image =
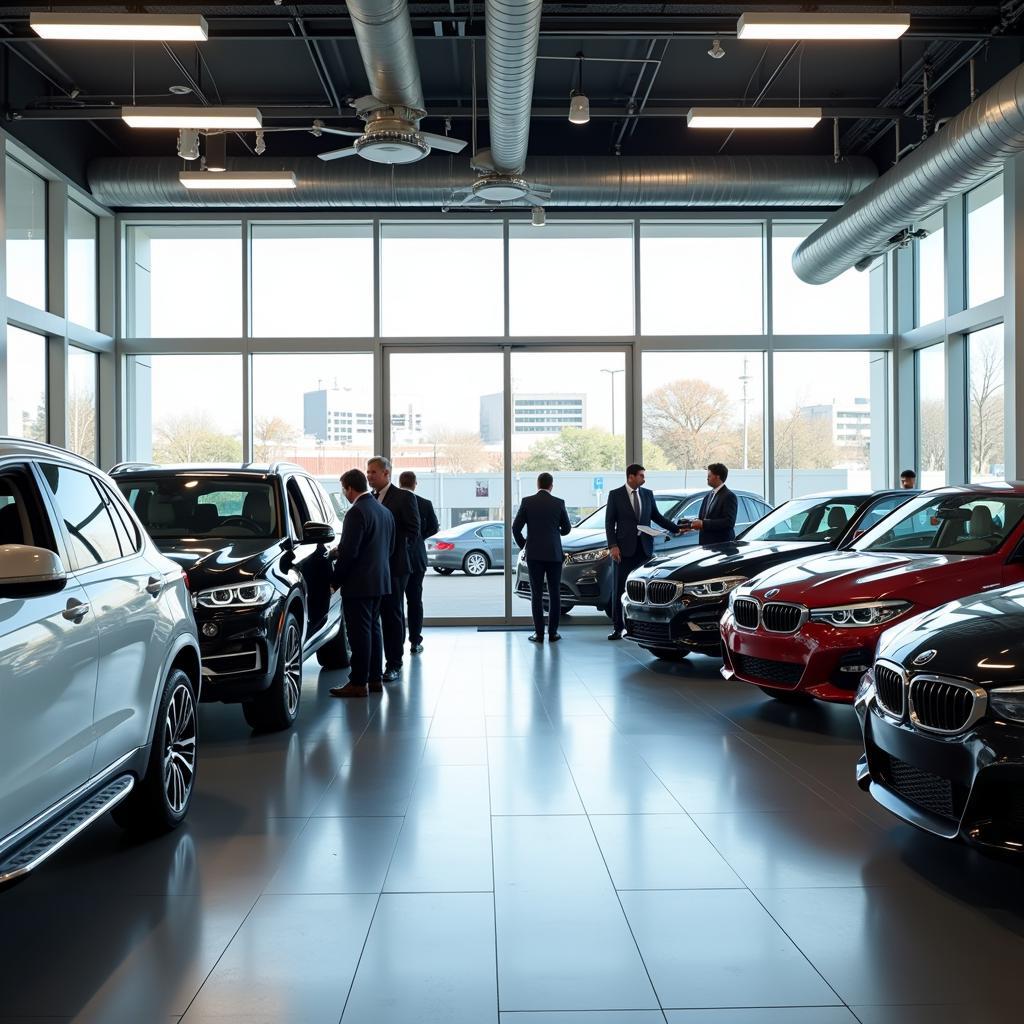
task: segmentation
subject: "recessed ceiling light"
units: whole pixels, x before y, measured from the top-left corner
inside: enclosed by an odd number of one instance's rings
[[[122,108],[122,118],[130,126],[136,128],[155,128],[178,129],[184,128],[207,129],[251,130],[263,127],[261,113],[258,108],[217,106],[201,107],[153,106],[149,107],[127,106]]]
[[[180,184],[189,189],[232,189],[265,190],[295,189],[297,185],[295,172],[289,171],[240,171],[219,173],[182,171],[179,175]]]
[[[822,108],[747,108],[707,107],[690,109],[687,116],[687,126],[694,128],[739,129],[764,129],[811,128],[818,124],[822,117]]]
[[[895,39],[903,35],[910,26],[910,16],[905,14],[817,14],[743,13],[738,20],[737,33],[739,39],[832,40],[862,40]]]
[[[30,16],[30,26],[40,37],[48,39],[119,41],[206,41],[208,37],[207,21],[200,15],[120,14],[33,12]]]

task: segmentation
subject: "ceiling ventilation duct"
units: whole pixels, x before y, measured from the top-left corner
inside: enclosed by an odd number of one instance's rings
[[[1024,64],[1001,80],[894,167],[829,218],[795,250],[792,262],[796,274],[807,283],[824,284],[871,256],[887,249],[898,235],[936,209],[999,170],[1004,160],[1024,150]]]
[[[831,157],[578,157],[531,158],[530,175],[553,186],[549,207],[598,208],[830,208],[842,205],[875,180],[877,173],[871,160],[850,157],[836,164]],[[99,158],[90,163],[87,177],[96,200],[112,208],[285,208],[289,207],[378,209],[399,208],[439,209],[470,175],[468,164],[426,161],[393,168],[387,173],[364,161],[323,162],[313,157],[287,161],[287,168],[296,172],[297,187],[287,192],[188,192],[177,179],[181,164],[173,158]],[[231,171],[268,170],[267,160],[246,158],[228,160]]]

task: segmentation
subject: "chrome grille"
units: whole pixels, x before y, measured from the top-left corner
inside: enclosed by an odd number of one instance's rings
[[[736,598],[733,605],[733,614],[737,625],[746,628],[753,629],[757,627],[759,622],[759,608],[757,602],[750,598]]]
[[[986,700],[983,690],[977,693],[969,685],[939,677],[922,675],[912,678],[909,688],[909,700],[912,722],[923,730],[941,733],[956,733],[962,731],[979,719],[984,712]]]
[[[902,719],[905,712],[905,686],[903,673],[893,667],[879,662],[875,667],[875,684],[877,700],[883,709],[897,719]]]
[[[637,602],[644,602],[646,594],[646,583],[642,580],[636,580],[628,579],[626,583],[626,593],[630,600]]]
[[[795,633],[803,623],[805,611],[801,606],[775,602],[768,602],[761,608],[761,622],[766,631],[778,633]]]
[[[655,580],[647,583],[647,599],[650,604],[655,605],[666,605],[672,603],[676,598],[678,594],[678,588],[675,583],[667,581],[659,581]]]

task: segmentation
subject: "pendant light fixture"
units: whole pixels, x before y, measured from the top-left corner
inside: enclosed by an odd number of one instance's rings
[[[226,158],[227,146],[227,136],[224,132],[205,135],[205,169],[209,172],[222,173],[227,171],[227,162]]]
[[[212,174],[208,171],[183,171],[179,173],[179,182],[188,189],[216,189],[273,190],[296,188],[296,174],[292,171],[237,171]]]
[[[900,38],[909,28],[911,17],[907,14],[889,13],[869,14],[804,13],[747,13],[740,16],[737,27],[738,39],[777,40],[888,40]]]
[[[129,126],[134,128],[256,130],[262,128],[262,117],[259,108],[217,106],[195,107],[175,106],[124,106],[121,111],[122,118]]]
[[[581,51],[577,56],[579,64],[578,79],[578,88],[573,90],[570,94],[570,105],[568,119],[571,123],[579,125],[590,123],[590,107],[589,100],[583,90],[583,72],[584,56]]]
[[[207,21],[198,14],[173,15],[145,13],[107,14],[60,12],[31,12],[30,27],[38,36],[47,39],[107,41],[161,41],[165,42],[206,41],[208,37]]]

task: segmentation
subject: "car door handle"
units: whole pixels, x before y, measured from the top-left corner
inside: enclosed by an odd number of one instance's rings
[[[150,577],[145,588],[146,592],[154,597],[158,597],[161,593],[164,587],[164,582],[162,578]]]
[[[62,613],[62,617],[77,624],[81,622],[90,609],[90,605],[73,598],[68,600],[66,607]]]

